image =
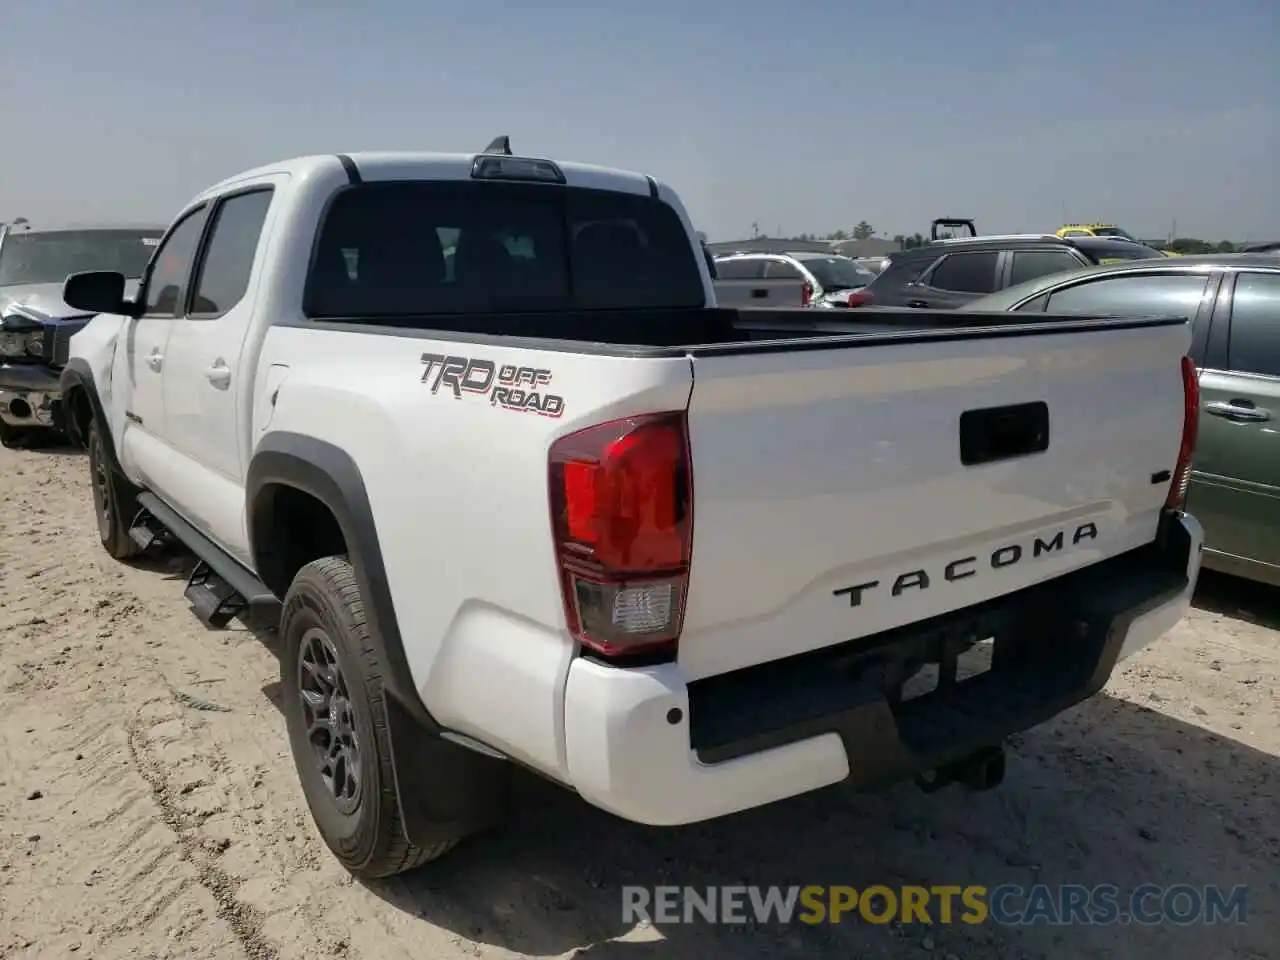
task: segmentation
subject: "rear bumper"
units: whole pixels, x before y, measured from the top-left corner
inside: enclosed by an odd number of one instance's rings
[[[579,657],[570,668],[565,694],[565,751],[570,783],[587,801],[630,820],[655,825],[691,823],[733,813],[846,780],[860,787],[879,786],[942,766],[1045,721],[1103,688],[1117,663],[1151,643],[1178,622],[1187,609],[1199,572],[1203,535],[1199,524],[1188,515],[1165,516],[1156,542],[1093,566],[980,606],[836,647],[686,684],[677,664],[623,670]],[[905,661],[937,660],[943,650],[973,637],[995,637],[991,670],[906,702],[891,702],[884,678]]]
[[[57,372],[43,365],[0,364],[0,421],[13,426],[24,426],[52,427],[56,425],[57,412],[55,407],[61,396]]]

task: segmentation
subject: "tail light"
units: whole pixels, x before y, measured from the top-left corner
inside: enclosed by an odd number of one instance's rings
[[[813,296],[814,289],[812,285],[809,281],[804,281],[802,288],[802,297],[801,306],[809,306]]]
[[[1167,508],[1179,508],[1185,500],[1190,478],[1191,468],[1198,430],[1200,400],[1196,364],[1190,356],[1183,356],[1181,366],[1184,395],[1184,409],[1182,433],[1178,457],[1166,503]]]
[[[872,300],[872,294],[864,288],[850,292],[847,297],[847,306],[851,308],[863,306],[869,304]]]
[[[681,412],[637,416],[603,423],[555,440],[549,454],[550,500],[555,545],[569,630],[583,646],[606,657],[674,651],[681,631],[691,553],[692,519],[692,485],[685,413]]]

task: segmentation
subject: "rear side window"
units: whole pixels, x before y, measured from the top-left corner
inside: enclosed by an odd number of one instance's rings
[[[754,280],[763,279],[764,261],[756,259],[731,259],[717,262],[718,278],[726,280]]]
[[[200,266],[190,313],[194,317],[213,318],[227,313],[242,300],[247,290],[259,241],[273,194],[271,190],[262,189],[236,195],[224,200],[217,208],[203,260]]]
[[[1280,274],[1242,273],[1238,277],[1233,298],[1228,353],[1230,370],[1247,372],[1280,377]]]
[[[984,252],[960,253],[947,255],[931,273],[927,282],[929,286],[939,290],[979,294],[995,292],[996,284],[996,266],[999,254],[994,251]]]
[[[1014,285],[1030,280],[1083,266],[1082,262],[1067,252],[1060,250],[1033,250],[1013,252],[1013,262],[1009,285]]]
[[[916,282],[925,271],[934,263],[935,259],[922,256],[892,259],[868,286],[888,289]]]
[[[322,222],[303,306],[310,317],[404,317],[424,315],[644,308],[694,308],[706,303],[696,249],[674,209],[656,198],[607,191],[517,183],[432,181],[358,185],[338,194]]]
[[[1150,274],[1105,278],[1074,285],[1051,294],[1046,308],[1048,313],[1078,313],[1109,314],[1124,316],[1175,316],[1195,318],[1209,277],[1205,274],[1184,274]]]
[[[765,279],[776,279],[795,280],[803,278],[800,271],[793,265],[785,261],[774,260],[767,262],[765,269]]]

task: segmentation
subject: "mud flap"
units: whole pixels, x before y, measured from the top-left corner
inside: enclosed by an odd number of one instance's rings
[[[397,697],[388,693],[385,702],[397,797],[406,838],[416,846],[429,846],[448,840],[461,838],[492,825],[506,808],[511,768],[508,761],[484,755],[443,739],[417,722]]]

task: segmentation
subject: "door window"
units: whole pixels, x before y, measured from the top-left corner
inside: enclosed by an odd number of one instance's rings
[[[206,206],[201,206],[187,215],[169,234],[157,251],[152,261],[144,299],[144,315],[151,317],[175,317],[183,314],[190,275],[196,251],[208,211]]]
[[[215,318],[224,315],[242,300],[247,290],[259,241],[273,194],[269,188],[235,195],[220,203],[214,215],[210,238],[198,271],[190,315],[197,318]]]
[[[1074,269],[1083,265],[1080,260],[1063,250],[1031,250],[1014,252],[1012,269],[1010,279],[1010,285],[1014,285],[1048,275]]]
[[[1073,285],[1051,294],[1047,307],[1047,313],[1088,313],[1133,316],[1175,316],[1195,318],[1208,280],[1208,274],[1145,274],[1105,278]]]
[[[927,281],[928,286],[941,290],[965,293],[982,294],[994,292],[996,284],[996,266],[999,254],[994,251],[948,254],[932,272]]]
[[[1229,368],[1234,371],[1254,373],[1280,377],[1280,274],[1268,273],[1241,273],[1237,280],[1233,298],[1228,350]]]

